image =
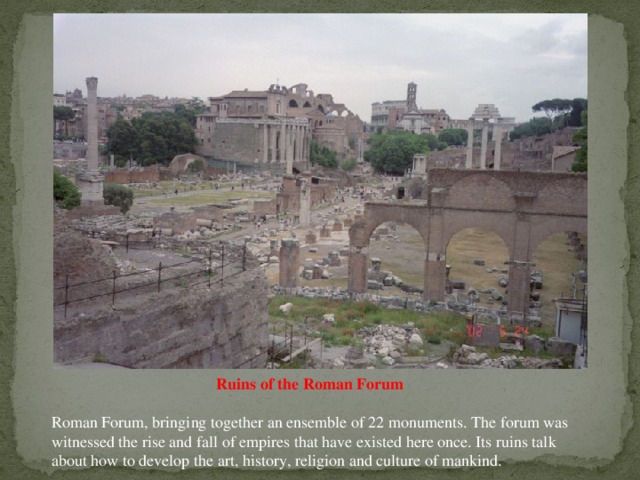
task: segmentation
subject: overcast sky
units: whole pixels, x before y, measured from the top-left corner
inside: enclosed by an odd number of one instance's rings
[[[55,14],[54,19],[54,93],[60,93],[79,88],[86,94],[85,77],[98,76],[98,97],[152,94],[161,97],[216,97],[238,89],[265,90],[273,83],[289,86],[304,82],[315,94],[328,93],[365,121],[371,121],[371,103],[387,100],[404,100],[408,82],[417,83],[417,104],[419,108],[443,108],[454,119],[467,119],[479,103],[494,103],[502,115],[524,122],[534,116],[530,106],[544,99],[587,97],[587,14],[164,14]]]

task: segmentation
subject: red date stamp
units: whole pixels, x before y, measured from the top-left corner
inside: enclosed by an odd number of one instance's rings
[[[528,335],[529,331],[528,327],[524,326],[516,326],[514,332],[507,332],[502,324],[499,328],[500,332],[500,338],[504,338],[508,333],[512,333],[517,336]],[[466,326],[467,332],[467,336],[471,338],[475,337],[478,338],[482,337],[485,327],[482,325],[470,325],[472,324]]]

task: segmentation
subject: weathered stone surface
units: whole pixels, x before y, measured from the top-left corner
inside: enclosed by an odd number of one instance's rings
[[[333,324],[335,321],[335,315],[331,313],[329,313],[323,315],[323,321],[327,323]]]
[[[423,347],[423,341],[419,334],[413,333],[409,338],[409,343],[410,347],[414,349],[418,349]]]
[[[210,290],[205,286],[186,288],[168,288],[159,293],[135,296],[134,306],[95,308],[85,315],[75,314],[66,318],[56,316],[54,324],[54,358],[57,363],[91,362],[98,354],[107,358],[109,362],[135,368],[261,368],[266,364],[268,331],[267,296],[267,281],[258,269],[241,273]],[[120,305],[125,305],[125,299],[120,297]]]
[[[575,349],[575,345],[569,342],[563,340],[556,337],[551,337],[547,342],[547,350],[553,355],[560,357],[570,357],[574,355]]]
[[[285,314],[288,314],[293,306],[292,303],[286,303],[284,304],[279,306],[279,311]]]

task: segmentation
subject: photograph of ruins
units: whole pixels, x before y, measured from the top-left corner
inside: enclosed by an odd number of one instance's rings
[[[84,65],[74,29],[109,27],[110,15],[55,15],[53,121],[54,364],[59,368],[370,369],[585,369],[588,364],[586,15],[538,15],[526,23],[568,35],[545,44],[554,55],[540,54],[540,61],[551,62],[544,81],[527,88],[525,67],[501,70],[496,77],[480,64],[495,92],[482,90],[484,74],[475,76],[469,94],[458,91],[437,95],[438,65],[423,64],[418,51],[409,69],[389,72],[389,98],[375,75],[359,79],[351,92],[348,75],[331,84],[328,66],[296,64],[290,83],[271,75],[284,65],[241,76],[243,83],[219,88],[232,76],[234,62],[202,79],[210,96],[165,97],[159,74],[137,96],[111,93],[129,88],[125,73],[115,78],[108,70],[126,69],[126,51]],[[378,29],[383,22],[416,21],[415,36],[430,29],[428,15],[363,15],[362,24]],[[255,15],[193,15],[188,26],[197,33],[196,20],[223,26],[261,20]],[[262,52],[241,43],[235,55],[257,63]],[[482,15],[451,15],[446,21],[486,22]],[[165,20],[165,15],[135,15],[136,25]],[[496,15],[509,33],[522,18]],[[532,70],[539,70],[536,46],[526,44]],[[300,15],[300,22],[321,23],[332,15]],[[555,63],[572,67],[567,79],[555,73]],[[74,72],[64,65],[65,52],[75,55]],[[378,50],[370,62],[378,69],[385,52]],[[133,52],[146,42],[131,39]],[[428,99],[430,109],[419,106],[419,98]],[[306,42],[319,41],[310,29]],[[444,81],[442,88],[456,88],[457,83]],[[514,101],[507,95],[507,84],[514,90]]]

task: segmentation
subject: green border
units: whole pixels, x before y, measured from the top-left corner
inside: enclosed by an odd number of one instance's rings
[[[0,365],[0,478],[48,478],[45,474],[27,467],[16,452],[15,427],[11,391],[14,376],[15,356],[17,272],[15,268],[17,252],[14,248],[15,227],[13,213],[16,202],[24,201],[11,158],[21,158],[15,150],[10,152],[9,143],[23,137],[19,119],[5,115],[0,120],[0,223],[3,227],[0,236],[1,249],[0,266]],[[630,115],[627,152],[629,161],[625,189],[619,193],[625,202],[630,251],[637,252],[640,230],[634,220],[634,212],[639,211],[640,193],[635,183],[640,177],[639,166],[632,159],[639,159],[637,115],[640,102],[638,98],[638,63],[640,59],[638,32],[633,30],[633,19],[640,18],[640,7],[620,2],[565,2],[560,5],[546,1],[528,1],[524,10],[511,2],[485,0],[467,4],[467,8],[453,8],[445,1],[353,1],[348,3],[348,11],[359,12],[382,11],[469,11],[586,12],[601,15],[624,25],[630,82],[626,95]],[[148,12],[283,11],[346,11],[345,2],[327,1],[311,6],[302,1],[278,1],[254,5],[248,2],[218,2],[213,9],[202,1],[147,2],[111,1],[107,4],[68,0],[57,2],[32,2],[28,5],[3,5],[0,20],[0,44],[4,47],[0,53],[0,112],[16,111],[17,88],[12,82],[14,55],[19,55],[24,40],[19,33],[26,13],[49,15],[54,12],[78,12],[129,11]],[[611,464],[591,469],[553,466],[542,462],[522,463],[495,469],[464,471],[399,470],[377,472],[373,471],[341,471],[342,478],[358,478],[362,476],[424,478],[463,478],[468,475],[477,478],[605,478],[634,478],[639,465],[637,452],[640,447],[640,431],[632,424],[621,452]],[[52,478],[170,478],[177,476],[172,472],[119,470],[54,472]],[[260,478],[277,476],[324,478],[337,475],[329,471],[281,472],[218,471],[213,474],[218,478]],[[627,372],[628,382],[627,392],[634,407],[638,407],[637,385],[640,378],[638,367],[640,341],[637,329],[631,329],[632,348]],[[619,265],[628,269],[627,280],[630,292],[640,283],[637,257],[632,253],[629,265]],[[211,471],[192,471],[179,476],[193,479],[212,478]],[[629,295],[628,306],[633,318],[637,318],[640,300]]]

